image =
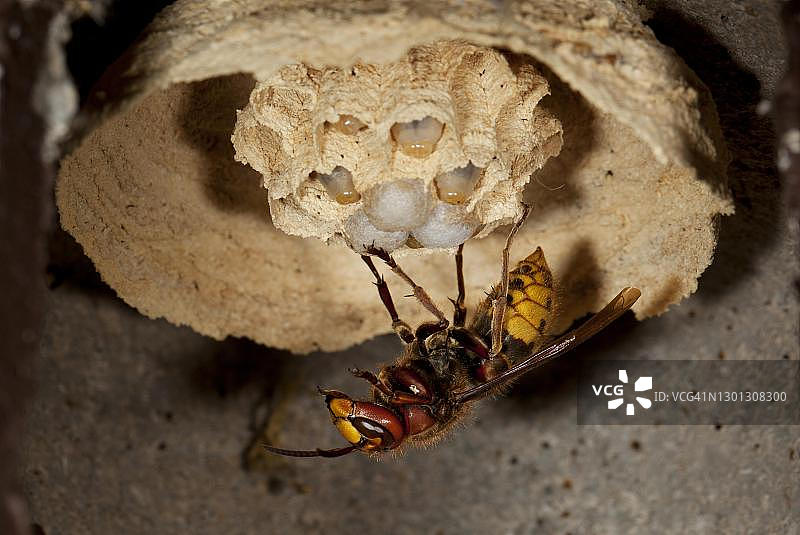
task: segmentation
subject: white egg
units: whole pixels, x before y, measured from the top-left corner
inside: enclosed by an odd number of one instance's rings
[[[353,250],[359,253],[366,253],[367,248],[374,245],[376,247],[391,252],[404,244],[408,237],[408,231],[398,231],[388,232],[377,229],[369,220],[363,210],[358,210],[344,222],[344,230],[346,238]]]
[[[385,231],[407,231],[423,224],[431,212],[433,200],[427,191],[424,183],[418,179],[402,179],[389,182],[385,182],[374,187],[364,194],[364,209],[369,219],[376,228]]]
[[[462,244],[473,235],[478,225],[466,212],[463,206],[439,202],[425,223],[411,231],[411,235],[425,248],[448,248]]]

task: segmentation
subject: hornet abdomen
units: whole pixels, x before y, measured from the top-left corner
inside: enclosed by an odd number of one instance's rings
[[[541,248],[537,248],[536,251],[520,262],[509,274],[507,305],[504,320],[505,339],[504,344],[510,356],[523,355],[546,342],[546,330],[554,315],[555,294],[551,272],[546,262]]]

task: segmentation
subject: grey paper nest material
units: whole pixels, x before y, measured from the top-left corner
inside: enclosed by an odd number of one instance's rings
[[[389,323],[360,258],[343,244],[290,236],[271,225],[264,180],[276,198],[302,197],[288,174],[283,180],[252,151],[244,157],[266,177],[235,161],[231,140],[238,110],[247,109],[252,89],[268,87],[288,68],[349,68],[355,65],[387,65],[403,60],[409,50],[451,39],[501,51],[515,77],[524,71],[541,75],[551,91],[535,105],[552,129],[541,137],[519,136],[512,153],[522,155],[541,147],[541,156],[530,161],[531,181],[523,171],[511,188],[485,189],[468,208],[488,230],[514,216],[519,195],[536,206],[512,253],[516,260],[541,245],[560,285],[563,304],[560,327],[597,308],[624,286],[637,285],[644,293],[635,310],[639,318],[657,314],[696,289],[697,278],[711,261],[715,241],[714,218],[732,210],[725,186],[727,158],[708,91],[671,50],[659,44],[641,21],[633,3],[562,1],[392,3],[267,2],[179,1],[163,12],[139,41],[104,77],[86,111],[91,118],[78,146],[63,162],[56,193],[63,226],[76,237],[108,283],[128,302],[146,314],[189,326],[210,336],[238,335],[290,350],[340,349],[389,330]],[[475,303],[499,274],[498,259],[504,236],[497,233],[470,241],[465,249],[468,301]],[[456,291],[452,256],[435,253],[401,257],[406,268],[440,303]],[[350,216],[347,205],[329,206],[327,219],[301,218],[314,212],[312,199],[309,206],[278,214],[280,226],[296,233],[337,239],[336,222]],[[400,115],[365,121],[383,136],[392,122],[436,114],[435,107],[415,111],[413,103]],[[410,323],[429,318],[413,301],[401,300],[399,311]],[[295,176],[334,171],[323,156],[312,165],[300,165]],[[355,110],[334,110],[332,106],[317,117],[318,125]],[[374,186],[379,173],[353,174],[353,182]],[[556,140],[560,121],[564,147],[544,143],[549,137]],[[424,181],[443,169],[419,170]],[[459,150],[469,145],[461,136]],[[389,275],[390,286],[401,282]]]

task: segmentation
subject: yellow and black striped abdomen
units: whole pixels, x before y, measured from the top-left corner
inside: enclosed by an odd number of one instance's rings
[[[504,320],[507,350],[519,349],[520,341],[528,351],[544,342],[547,328],[553,317],[556,296],[554,291],[552,276],[541,249],[537,247],[536,251],[520,262],[509,274],[507,305]]]

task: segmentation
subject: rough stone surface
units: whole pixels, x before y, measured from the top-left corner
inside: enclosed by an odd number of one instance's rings
[[[649,23],[661,40],[676,49],[712,90],[733,161],[729,173],[737,214],[720,222],[720,240],[714,264],[701,276],[698,293],[665,315],[638,323],[628,317],[581,351],[521,382],[506,398],[482,405],[471,424],[431,451],[412,451],[401,459],[376,463],[358,455],[336,460],[259,459],[245,454],[265,421],[269,438],[287,446],[310,447],[341,444],[313,387],[318,384],[361,393],[365,387],[347,374],[346,367],[372,368],[391,359],[399,344],[385,336],[348,351],[299,358],[238,340],[213,341],[184,328],[144,318],[113,296],[62,233],[53,239],[52,262],[55,281],[39,366],[40,390],[28,416],[23,474],[33,517],[44,533],[337,533],[341,532],[444,533],[798,533],[800,529],[800,440],[796,426],[579,427],[575,425],[575,369],[583,359],[798,359],[797,231],[787,225],[781,207],[769,119],[755,114],[760,98],[771,96],[785,60],[776,11],[756,1],[651,1],[655,16]],[[309,310],[309,329],[320,311]]]

